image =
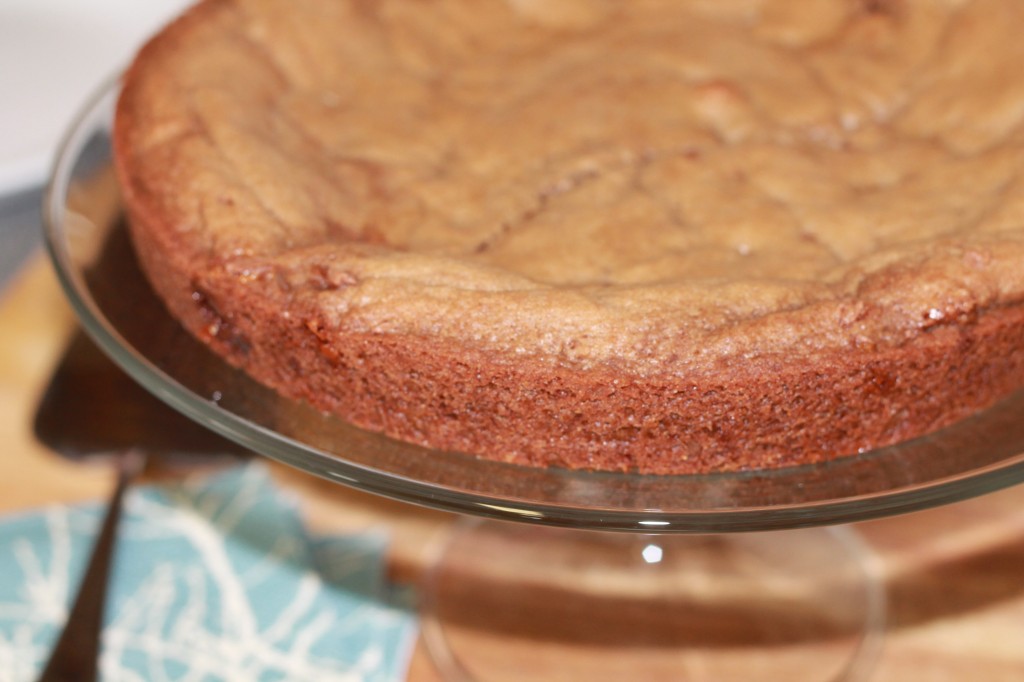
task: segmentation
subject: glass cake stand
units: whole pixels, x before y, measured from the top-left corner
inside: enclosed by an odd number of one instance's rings
[[[767,679],[858,679],[869,670],[884,628],[884,594],[873,558],[845,523],[916,510],[989,492],[1024,480],[1024,393],[931,436],[814,466],[724,474],[661,476],[525,468],[419,447],[359,429],[267,389],[221,361],[170,319],[139,270],[126,233],[111,162],[110,126],[117,91],[109,85],[85,107],[67,137],[57,160],[44,206],[46,241],[59,278],[85,330],[114,361],[144,387],[187,416],[254,451],[332,481],[388,497],[464,514],[433,560],[423,590],[424,637],[442,673],[449,679],[575,679]]]

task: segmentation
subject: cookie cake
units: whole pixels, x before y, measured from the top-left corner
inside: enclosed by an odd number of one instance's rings
[[[1024,385],[1024,40],[1024,4],[1015,0],[823,0],[811,4],[778,0],[203,0],[147,43],[124,77],[114,129],[117,168],[139,261],[173,316],[224,358],[285,395],[394,438],[523,465],[678,474],[782,467],[851,455],[926,434],[983,409]]]

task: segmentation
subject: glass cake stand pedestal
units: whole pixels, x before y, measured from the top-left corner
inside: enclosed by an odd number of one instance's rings
[[[731,680],[863,680],[872,669],[884,632],[884,591],[869,554],[848,526],[727,534],[634,534],[573,530],[469,519],[458,524],[433,563],[423,592],[423,636],[438,667],[446,680]]]
[[[863,679],[872,666],[884,629],[884,590],[872,556],[846,524],[964,499],[1021,482],[1024,472],[1024,393],[931,436],[819,465],[729,474],[666,476],[533,469],[480,460],[459,453],[432,451],[370,433],[280,396],[223,363],[170,319],[140,273],[127,237],[111,163],[110,128],[116,92],[109,86],[88,104],[68,134],[55,166],[44,209],[47,244],[60,281],[85,330],[122,369],[173,408],[253,451],[324,478],[379,495],[465,515],[438,547],[422,588],[423,635],[443,677],[453,680],[587,679],[798,680]]]

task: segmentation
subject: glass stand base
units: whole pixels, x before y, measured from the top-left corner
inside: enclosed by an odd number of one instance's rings
[[[423,625],[426,644],[444,680],[485,682],[533,680],[712,680],[719,682],[758,680],[862,680],[874,664],[884,628],[884,594],[874,561],[851,529],[842,527],[715,535],[648,535],[572,530],[465,518],[440,547],[423,590]]]

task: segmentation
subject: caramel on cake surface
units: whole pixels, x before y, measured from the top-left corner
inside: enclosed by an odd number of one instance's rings
[[[1022,381],[1017,337],[999,325],[1002,374],[967,406],[959,398],[916,421],[906,404],[925,384],[871,408],[890,410],[884,422],[826,444],[827,415],[802,415],[791,399],[827,410],[806,393],[871,365],[912,385],[915,372],[943,373],[936,357],[987,343],[978,320],[1019,306],[1024,290],[1024,44],[1024,4],[1015,0],[789,1],[412,0],[344,1],[207,0],[148,45],[127,78],[116,127],[119,164],[144,266],[179,318],[261,379],[374,428],[442,447],[497,451],[500,458],[608,468],[636,466],[636,452],[688,437],[677,417],[706,415],[715,398],[681,408],[679,394],[732,391],[726,406],[735,414],[745,400],[775,401],[794,422],[822,421],[808,441],[776,435],[752,447],[771,461],[797,457],[780,449],[862,449],[930,428],[990,401]],[[501,428],[464,410],[528,409],[506,393],[524,388],[554,396],[545,414],[515,414],[529,424],[571,413],[574,431],[537,436],[536,442],[481,444],[471,431]],[[358,337],[395,376],[346,407],[345,391],[358,391],[359,358],[346,356]],[[447,392],[430,419],[367,406],[390,392]],[[992,363],[969,366],[952,357],[951,388],[998,372]],[[835,400],[863,399],[873,381],[867,372]],[[529,452],[573,447],[590,453],[581,461]],[[502,377],[516,386],[489,401],[478,392]],[[315,349],[308,358],[284,362],[279,344]],[[594,463],[594,448],[621,452],[620,464]],[[739,455],[717,454],[713,466],[752,466]],[[631,386],[599,401],[590,394],[610,382]],[[597,416],[621,408],[629,433]],[[638,415],[643,395],[662,395],[663,404]],[[698,444],[666,457],[700,458],[708,445]],[[734,449],[743,441],[715,432],[706,437]],[[406,378],[437,360],[431,379]],[[444,362],[476,362],[449,377]],[[311,372],[342,374],[337,387]],[[661,428],[660,445],[636,444]],[[481,385],[438,389],[454,381]],[[281,328],[259,341],[265,325]]]

